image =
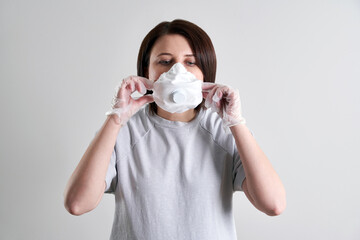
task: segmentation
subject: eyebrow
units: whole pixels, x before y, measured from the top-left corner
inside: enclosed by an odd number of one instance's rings
[[[160,54],[156,56],[158,57],[163,55],[167,55],[172,56],[172,54],[170,53],[160,53]],[[190,57],[195,57],[195,55],[193,54],[186,54],[183,56]]]

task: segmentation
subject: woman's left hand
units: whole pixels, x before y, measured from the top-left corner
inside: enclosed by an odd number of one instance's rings
[[[210,108],[214,111],[218,113],[223,120],[225,127],[231,127],[240,124],[245,124],[246,122],[244,118],[242,117],[240,96],[239,95],[239,91],[228,86],[224,85],[216,84],[214,83],[204,82],[202,86],[203,97],[205,98],[205,107]]]

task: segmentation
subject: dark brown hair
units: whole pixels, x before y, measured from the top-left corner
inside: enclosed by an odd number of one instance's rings
[[[198,26],[188,21],[180,19],[176,19],[171,22],[165,21],[160,23],[151,30],[145,37],[140,47],[137,63],[137,76],[148,77],[148,71],[151,51],[156,41],[162,36],[170,34],[178,34],[183,36],[188,42],[195,56],[196,64],[202,72],[204,77],[204,82],[215,82],[216,72],[216,54],[211,40],[204,30],[203,30]],[[154,103],[150,103],[150,113],[157,113],[157,105]],[[200,105],[194,109],[198,112],[204,105],[204,100]]]

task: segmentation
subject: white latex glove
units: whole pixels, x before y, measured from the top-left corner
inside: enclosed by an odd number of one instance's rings
[[[223,120],[224,127],[231,127],[240,124],[245,124],[246,120],[242,116],[241,107],[241,103],[238,89],[233,89],[229,86],[212,83],[204,82],[202,86],[203,96],[205,99],[205,107],[210,108],[214,111],[218,113]]]
[[[143,77],[135,76],[130,76],[124,79],[123,79],[121,84],[116,87],[116,91],[114,97],[112,101],[112,109],[105,114],[110,115],[115,114],[118,116],[117,121],[119,124],[124,125],[130,118],[133,115],[144,105],[154,101],[152,95],[145,95],[137,99],[132,98],[131,94],[136,91],[142,94],[145,94],[147,89],[153,89],[153,82]]]

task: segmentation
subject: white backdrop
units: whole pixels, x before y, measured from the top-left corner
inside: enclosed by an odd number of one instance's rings
[[[244,115],[259,144],[268,156],[282,179],[287,191],[288,207],[281,216],[270,217],[256,210],[241,192],[234,193],[234,213],[238,238],[255,240],[266,239],[360,239],[360,156],[359,152],[360,118],[360,2],[344,0],[332,1],[308,0],[290,1],[286,0],[230,1],[55,1],[32,1],[0,0],[0,105],[1,109],[0,140],[0,239],[109,239],[114,210],[114,195],[106,195],[96,210],[79,217],[69,215],[63,206],[63,190],[69,177],[105,118],[105,112],[109,109],[115,86],[125,77],[136,73],[137,54],[141,41],[148,31],[161,21],[179,18],[190,20],[204,29],[213,40],[218,59],[217,82],[228,84],[240,89]]]

